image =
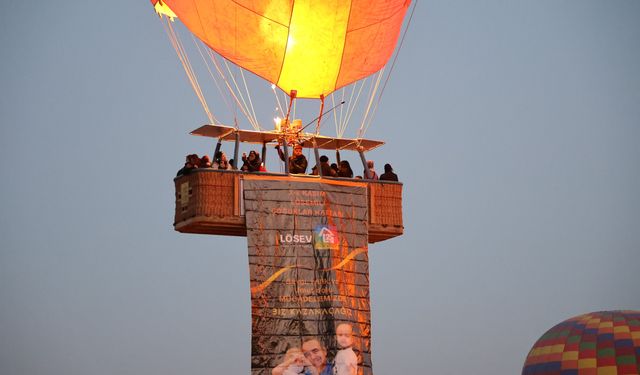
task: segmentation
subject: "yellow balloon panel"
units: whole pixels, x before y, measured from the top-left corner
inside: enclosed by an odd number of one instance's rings
[[[286,52],[281,74],[277,84],[287,92],[291,90],[296,90],[299,97],[314,97],[334,91],[338,74],[340,70],[350,9],[348,2],[333,0],[326,0],[321,2],[311,1],[297,1],[293,13],[290,26]]]

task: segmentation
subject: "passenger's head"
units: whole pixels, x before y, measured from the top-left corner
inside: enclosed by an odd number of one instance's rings
[[[208,156],[209,155],[203,155],[201,159],[200,160],[200,167],[209,167],[211,166],[211,162]]]
[[[258,156],[256,152],[257,151],[251,150],[248,156],[248,159],[251,160],[255,160]]]
[[[373,167],[374,169],[374,162],[372,160],[368,160],[367,163],[368,168],[372,169]]]
[[[303,148],[302,147],[300,144],[296,144],[293,149],[293,155],[296,156],[302,155]]]
[[[343,177],[349,177],[349,178],[353,177],[353,171],[350,166],[349,162],[346,160],[341,160],[340,162],[339,169],[338,173]]]
[[[194,166],[195,167],[197,167],[199,165],[200,161],[200,159],[197,154],[192,154],[188,156],[188,162]]]
[[[320,371],[326,366],[326,350],[320,342],[316,339],[310,339],[312,340],[305,341],[302,345],[302,350],[305,357],[312,363],[314,367]]]
[[[327,163],[329,159],[328,158],[326,155],[322,155],[320,158],[320,162],[323,163]]]
[[[393,171],[393,169],[391,165],[387,163],[387,164],[384,165],[385,174],[386,173],[392,173]]]
[[[336,337],[338,344],[341,348],[345,348],[349,347],[353,344],[352,331],[352,325],[345,323],[341,323],[336,328]]]

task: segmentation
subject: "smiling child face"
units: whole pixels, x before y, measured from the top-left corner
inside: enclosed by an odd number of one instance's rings
[[[336,329],[336,335],[337,341],[340,347],[344,348],[348,347],[352,345],[352,329],[351,325],[347,324],[340,324]]]

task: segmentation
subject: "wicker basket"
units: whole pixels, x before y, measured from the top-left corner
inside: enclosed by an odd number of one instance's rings
[[[241,236],[246,235],[246,225],[241,206],[242,200],[242,181],[245,173],[236,171],[225,171],[209,169],[200,169],[186,175],[175,178],[175,204],[174,227],[177,231],[185,233],[215,234]],[[397,182],[365,181],[368,187],[369,203],[369,243],[386,240],[403,234],[402,207],[402,184]],[[300,179],[322,183],[323,179],[299,177],[289,177],[293,179]],[[287,178],[281,175],[275,177],[264,173],[264,178]],[[340,184],[342,179],[331,179],[327,182]]]

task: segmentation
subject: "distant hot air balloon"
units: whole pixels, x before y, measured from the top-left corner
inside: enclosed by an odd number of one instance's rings
[[[177,16],[190,31],[211,48],[227,59],[278,86],[287,94],[296,93],[298,98],[319,98],[380,70],[393,53],[410,0],[264,0],[260,1],[200,0],[151,0],[158,11],[173,17]]]
[[[589,313],[568,319],[547,331],[534,345],[527,357],[522,371],[522,375],[597,375],[640,374],[640,311],[604,311]]]

